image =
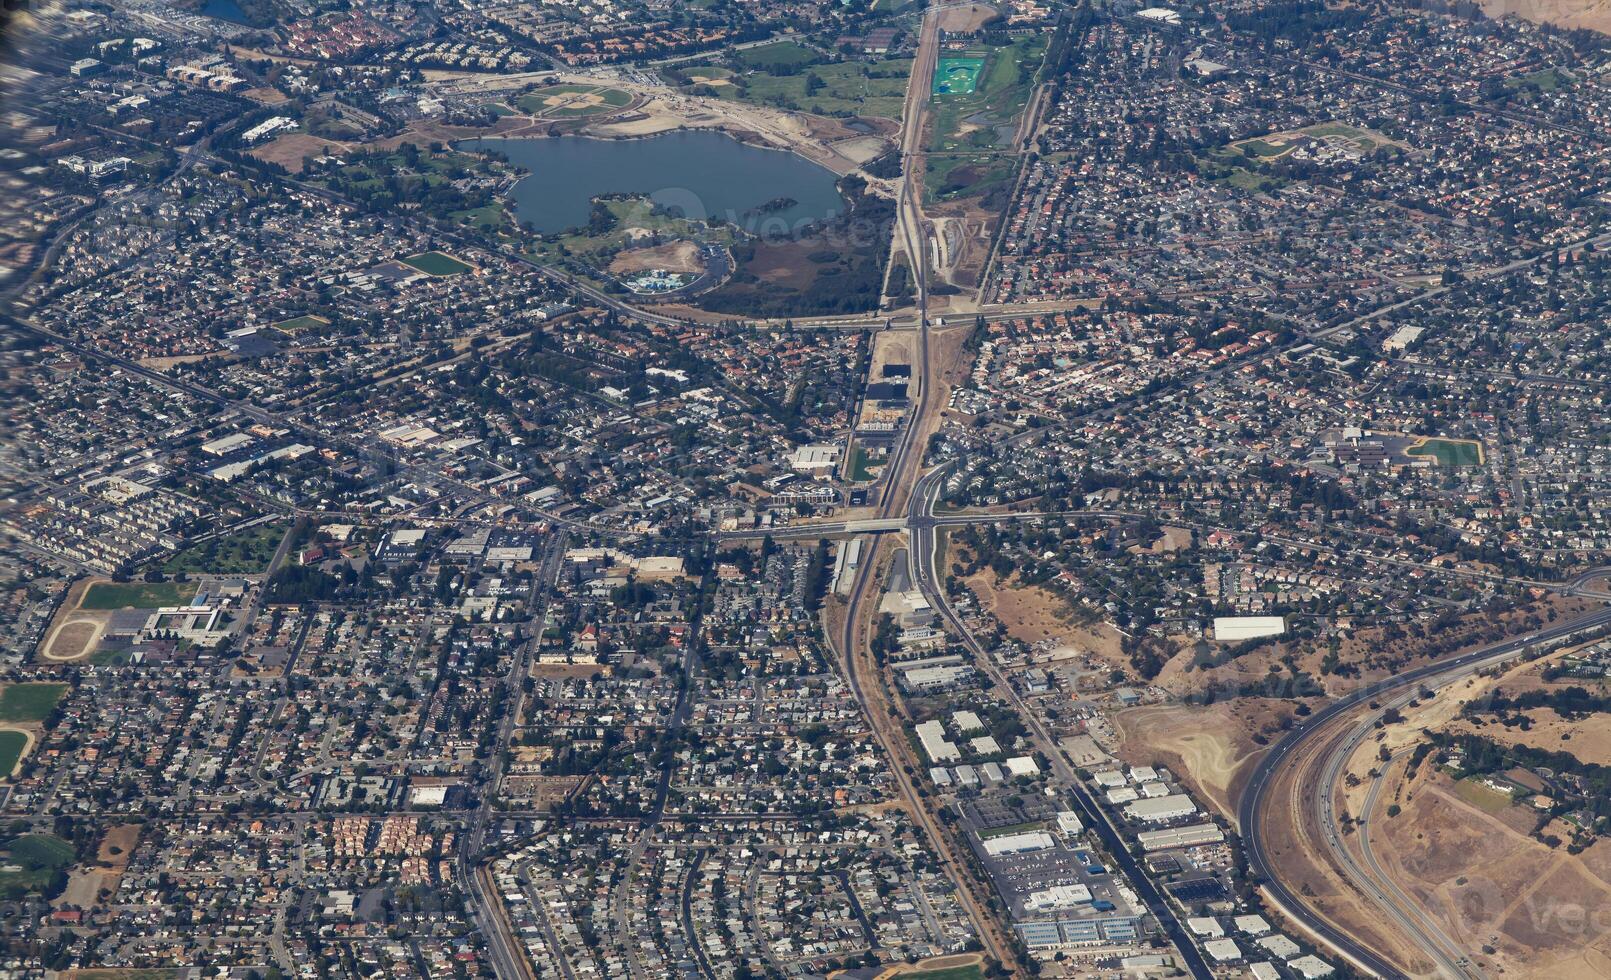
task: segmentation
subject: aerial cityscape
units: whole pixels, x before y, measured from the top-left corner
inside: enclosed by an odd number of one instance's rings
[[[90,980],[346,978],[995,980],[999,978],[1585,980],[1611,977],[1611,20],[1602,0],[990,0],[4,0],[0,34],[0,977]]]

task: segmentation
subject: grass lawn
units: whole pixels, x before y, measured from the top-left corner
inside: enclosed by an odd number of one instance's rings
[[[0,690],[0,722],[32,723],[42,721],[48,717],[67,690],[68,684],[51,682],[9,684]]]
[[[1470,440],[1460,440],[1436,438],[1427,438],[1421,444],[1404,449],[1407,456],[1434,456],[1439,466],[1450,467],[1480,466],[1483,462],[1483,451],[1480,443]]]
[[[912,61],[907,58],[889,58],[870,63],[855,61],[817,64],[796,74],[774,74],[763,69],[736,76],[729,76],[729,84],[710,89],[717,97],[769,105],[791,110],[836,116],[857,115],[900,120]],[[710,69],[688,69],[687,74],[697,88],[698,80]],[[822,85],[808,94],[813,77]]]
[[[1506,88],[1516,89],[1526,86],[1535,87],[1544,92],[1552,92],[1571,82],[1572,78],[1568,73],[1556,68],[1548,68],[1522,76],[1505,80]]]
[[[558,118],[586,116],[610,111],[624,107],[632,102],[632,96],[625,91],[606,87],[576,84],[564,84],[543,88],[523,96],[516,103],[522,111],[532,114]]]
[[[319,327],[329,326],[330,321],[322,317],[314,315],[303,315],[272,324],[272,329],[285,333],[294,334]]]
[[[66,841],[51,834],[25,834],[12,839],[4,846],[5,856],[0,859],[5,865],[17,865],[20,870],[0,872],[0,894],[19,896],[31,890],[44,888],[60,873],[70,866],[76,858],[75,849]]]
[[[1225,178],[1230,185],[1253,193],[1262,193],[1269,190],[1277,189],[1285,184],[1284,180],[1259,174],[1244,168],[1234,168]]]
[[[1255,158],[1274,157],[1287,152],[1287,147],[1276,146],[1259,139],[1253,139],[1240,144],[1240,148],[1250,151]]]
[[[1007,146],[1024,109],[1044,58],[1047,43],[1045,36],[1026,36],[1009,45],[988,50],[983,57],[943,59],[937,68],[931,104],[934,117],[930,145],[931,152],[943,152],[988,149]],[[943,73],[948,62],[962,63],[968,61],[981,61],[972,88],[954,80],[942,92]]]
[[[899,975],[898,980],[983,980],[983,974],[977,965],[964,966],[904,973]]]
[[[823,58],[819,53],[794,41],[780,41],[774,43],[745,50],[738,55],[739,61],[748,66],[765,69],[778,66],[803,66]]]
[[[19,760],[28,742],[28,737],[25,733],[11,730],[0,731],[0,780],[9,777]]]
[[[927,155],[925,163],[925,196],[933,202],[981,195],[996,187],[1010,182],[1014,173],[1014,157],[995,153],[947,153]]]
[[[1272,155],[1263,150],[1275,150],[1277,155],[1285,150],[1264,142],[1256,140],[1242,145],[1248,145],[1254,154],[1253,158],[1245,157],[1239,149],[1228,146],[1217,148],[1198,158],[1199,172],[1209,178],[1251,193],[1261,193],[1280,188],[1287,182],[1284,178],[1262,172],[1257,162]]]
[[[430,251],[405,258],[400,261],[433,277],[443,277],[457,275],[471,271],[473,267],[457,259],[438,251]]]
[[[87,610],[114,610],[128,607],[146,609],[178,605],[188,602],[196,594],[197,586],[193,583],[164,582],[160,583],[132,582],[124,583],[98,582],[91,585],[80,601],[79,608]]]
[[[1508,795],[1482,784],[1471,778],[1459,780],[1454,787],[1456,796],[1483,811],[1489,813],[1501,812],[1513,803]]]
[[[256,574],[265,571],[285,532],[283,525],[270,524],[257,526],[221,539],[214,539],[192,545],[172,556],[163,564],[162,569],[166,574]]]
[[[979,76],[985,65],[985,59],[981,57],[943,57],[938,60],[932,82],[931,93],[936,96],[965,95],[973,94],[978,88]]]
[[[128,650],[100,649],[90,655],[87,662],[95,666],[103,666],[118,665],[128,662],[129,654]]]
[[[505,208],[501,202],[470,210],[453,212],[448,215],[449,219],[460,224],[471,226],[485,233],[495,233],[505,228],[507,224]]]

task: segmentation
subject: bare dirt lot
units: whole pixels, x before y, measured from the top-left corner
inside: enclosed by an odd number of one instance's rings
[[[39,647],[41,659],[53,662],[67,662],[83,659],[93,652],[111,617],[110,611],[82,610],[78,608],[93,579],[86,578],[74,583],[63,600]]]
[[[1491,974],[1571,980],[1606,977],[1611,970],[1611,935],[1600,911],[1611,906],[1611,856],[1602,845],[1575,856],[1530,838],[1534,818],[1518,806],[1491,813],[1463,798],[1450,778],[1425,765],[1410,786],[1394,785],[1389,788],[1402,809],[1396,817],[1374,815],[1373,846],[1384,864],[1405,891],[1437,918],[1464,949],[1494,951],[1478,958]]]
[[[102,902],[102,896],[114,894],[139,839],[141,828],[140,824],[120,824],[110,828],[102,840],[94,862],[74,870],[69,879],[67,888],[58,902],[58,907],[70,906],[87,910]]]
[[[704,262],[699,247],[691,242],[673,242],[651,247],[619,252],[609,266],[609,272],[620,274],[657,270],[696,274],[704,271]]]
[[[1134,708],[1115,714],[1113,721],[1122,741],[1119,757],[1131,765],[1163,764],[1184,781],[1200,797],[1209,801],[1222,816],[1232,820],[1244,773],[1265,749],[1254,740],[1256,735],[1278,731],[1283,719],[1292,716],[1293,704],[1260,699],[1242,699],[1202,706],[1174,704]]]
[[[1482,4],[1483,11],[1488,17],[1496,19],[1512,14],[1536,23],[1547,23],[1570,29],[1584,28],[1605,33],[1611,33],[1611,3],[1606,0],[1486,0]]]
[[[277,105],[289,101],[289,97],[284,94],[277,89],[266,86],[247,90],[241,93],[245,97],[264,105]]]
[[[1524,745],[1549,751],[1566,751],[1587,764],[1611,765],[1611,723],[1603,713],[1583,719],[1567,719],[1551,708],[1534,708],[1524,712],[1531,721],[1531,728],[1509,727],[1491,722],[1480,726],[1471,721],[1461,720],[1450,724],[1446,730],[1456,734],[1477,734],[1503,745]]]
[[[988,567],[962,579],[979,600],[982,608],[994,615],[1013,638],[1031,646],[1047,643],[1054,645],[1054,652],[1065,652],[1070,649],[1092,655],[1110,666],[1118,666],[1123,661],[1118,633],[1103,622],[1082,623],[1065,600],[1046,588],[1003,583]]]
[[[940,15],[940,28],[945,31],[957,33],[974,33],[991,17],[998,13],[994,7],[986,4],[976,3],[968,5],[943,9]]]
[[[317,158],[326,154],[341,156],[352,151],[348,144],[335,142],[305,133],[291,133],[279,137],[251,151],[251,155],[263,161],[277,164],[294,173],[301,173],[305,168],[305,158]]]
[[[55,661],[68,661],[80,659],[93,651],[105,627],[105,613],[75,612],[70,619],[54,627],[44,646],[43,659]]]

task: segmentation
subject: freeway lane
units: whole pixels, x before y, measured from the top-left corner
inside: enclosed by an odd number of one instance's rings
[[[493,811],[493,799],[498,790],[506,760],[502,752],[493,757],[476,809],[471,814],[456,857],[457,873],[474,920],[480,924],[487,943],[497,977],[533,977],[523,946],[510,929],[489,866],[481,864]],[[540,635],[551,594],[568,541],[568,535],[560,531],[547,543],[528,598],[533,635]],[[499,721],[498,745],[508,745],[523,707],[527,661],[538,642],[533,638],[520,648],[503,683],[509,696],[504,717]]]
[[[1062,789],[1075,801],[1082,820],[1095,833],[1178,951],[1188,971],[1199,980],[1211,980],[1213,973],[1165,899],[1135,859],[1124,840],[1085,788],[1040,716],[1025,704],[1015,688],[999,670],[987,650],[967,628],[950,604],[937,569],[938,536],[933,512],[947,466],[940,465],[923,476],[916,485],[908,505],[912,539],[909,551],[911,576],[931,604],[972,653],[977,666],[990,678],[999,694],[1010,703],[1033,735],[1037,750],[1048,759]]]
[[[1350,710],[1373,699],[1449,672],[1466,673],[1513,657],[1534,643],[1546,642],[1611,624],[1611,609],[1602,609],[1524,636],[1508,639],[1414,669],[1368,686],[1328,704],[1312,715],[1307,725],[1292,732],[1258,763],[1251,775],[1238,807],[1238,822],[1250,871],[1284,912],[1360,967],[1386,979],[1406,976],[1397,966],[1309,909],[1278,877],[1277,867],[1261,835],[1264,812],[1273,779],[1300,746],[1318,736]]]
[[[911,818],[921,828],[957,888],[956,897],[972,921],[987,954],[1014,975],[1019,975],[1016,959],[994,915],[976,895],[974,881],[965,863],[955,855],[951,842],[907,772],[904,732],[883,687],[883,680],[869,650],[869,636],[862,632],[866,601],[880,593],[875,550],[871,548],[852,579],[841,633],[824,630],[837,645],[844,677],[891,766],[891,770]],[[904,491],[910,500],[921,484],[914,469],[921,465],[922,445],[913,456],[915,434],[921,430],[928,411],[931,373],[925,233],[910,175],[921,158],[922,118],[928,107],[928,76],[921,68],[937,61],[937,6],[930,6],[925,13],[906,102],[906,123],[902,132],[903,177],[894,232],[906,249],[914,282],[917,323],[917,351],[910,380],[913,409],[890,454],[877,499],[877,519],[897,524]]]

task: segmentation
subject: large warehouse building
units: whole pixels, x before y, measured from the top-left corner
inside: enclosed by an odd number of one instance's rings
[[[1131,818],[1148,822],[1162,822],[1194,815],[1199,811],[1189,795],[1181,794],[1172,794],[1167,796],[1139,799],[1125,807],[1125,813]]]
[[[1238,642],[1250,639],[1283,635],[1286,631],[1284,616],[1236,616],[1234,617],[1217,617],[1214,621],[1214,639],[1219,642]]]

